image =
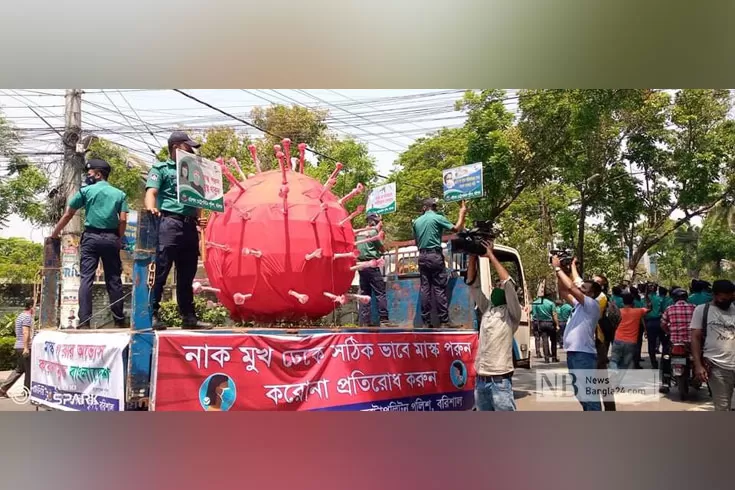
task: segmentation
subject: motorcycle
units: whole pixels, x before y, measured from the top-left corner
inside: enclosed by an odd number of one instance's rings
[[[702,382],[694,376],[693,371],[694,361],[688,344],[675,344],[670,347],[668,354],[664,354],[662,360],[662,380],[663,384],[662,393],[668,393],[672,383],[677,386],[680,399],[683,401],[688,400],[690,388],[696,391],[701,388]]]

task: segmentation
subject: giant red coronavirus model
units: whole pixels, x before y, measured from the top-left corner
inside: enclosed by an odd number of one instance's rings
[[[293,321],[323,317],[348,300],[369,301],[369,298],[347,294],[357,269],[375,264],[357,262],[355,233],[350,221],[363,210],[362,205],[351,215],[345,208],[346,202],[363,192],[362,184],[340,199],[331,190],[343,165],[339,163],[325,184],[303,174],[305,145],[300,143],[298,169],[292,169],[289,140],[283,140],[282,145],[275,147],[280,169],[261,172],[254,145],[249,147],[258,172],[246,178],[235,161],[232,162],[242,178],[237,180],[220,159],[223,173],[232,185],[224,200],[224,212],[211,215],[205,233],[205,266],[210,284],[207,288],[195,282],[194,291],[207,289],[215,292],[234,320],[266,322],[275,321]]]

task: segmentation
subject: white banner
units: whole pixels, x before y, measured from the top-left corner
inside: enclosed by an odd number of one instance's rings
[[[125,406],[123,353],[130,341],[130,335],[124,332],[118,333],[67,333],[56,331],[40,331],[33,339],[31,355],[31,401],[55,409],[69,411],[123,411]]]

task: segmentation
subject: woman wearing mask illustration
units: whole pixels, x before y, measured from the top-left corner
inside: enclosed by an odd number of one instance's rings
[[[235,399],[235,393],[234,386],[229,377],[223,374],[214,374],[205,382],[207,385],[206,390],[206,394],[202,401],[202,405],[204,406],[206,411],[226,411],[230,409],[234,403]]]

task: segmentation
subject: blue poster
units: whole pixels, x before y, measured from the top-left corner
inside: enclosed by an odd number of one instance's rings
[[[134,251],[137,231],[137,226],[138,216],[136,211],[130,210],[128,214],[128,220],[127,225],[123,239],[123,250],[131,253]]]
[[[478,198],[483,196],[483,163],[475,163],[469,165],[448,169],[443,171],[443,184],[444,200],[450,202]]]

